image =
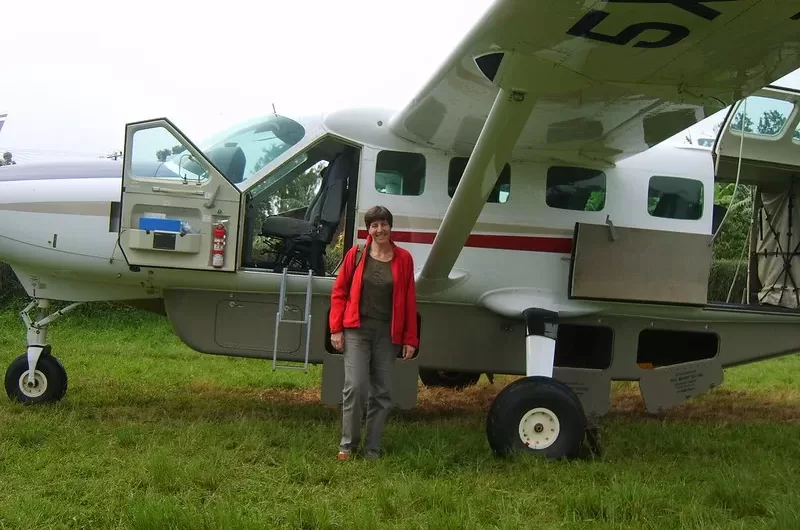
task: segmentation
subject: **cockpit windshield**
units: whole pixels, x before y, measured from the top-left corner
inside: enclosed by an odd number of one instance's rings
[[[270,115],[239,124],[212,137],[200,147],[203,152],[232,183],[239,184],[247,180],[284,152],[302,140],[305,135],[305,130],[302,125],[287,117],[276,115]]]

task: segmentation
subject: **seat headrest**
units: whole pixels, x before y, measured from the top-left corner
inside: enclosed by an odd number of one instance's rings
[[[224,145],[208,151],[208,157],[227,179],[233,183],[239,183],[243,181],[246,162],[246,158],[242,149],[237,145]]]

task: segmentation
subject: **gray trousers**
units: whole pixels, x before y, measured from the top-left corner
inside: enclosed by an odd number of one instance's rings
[[[342,421],[342,436],[339,450],[353,452],[359,447],[364,406],[367,408],[365,452],[379,454],[384,425],[393,403],[391,396],[391,377],[392,367],[399,348],[391,343],[390,322],[361,317],[361,328],[344,330],[344,362],[345,374],[343,390]]]

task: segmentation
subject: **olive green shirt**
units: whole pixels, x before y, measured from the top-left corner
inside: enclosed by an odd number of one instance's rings
[[[367,247],[364,257],[366,261],[362,281],[362,290],[360,304],[360,316],[385,321],[391,321],[393,302],[393,280],[391,266],[391,261],[383,262],[372,258]]]

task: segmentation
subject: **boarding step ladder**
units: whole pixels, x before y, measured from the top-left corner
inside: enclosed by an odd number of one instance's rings
[[[288,279],[288,275],[287,268],[284,267],[281,282],[278,309],[275,326],[272,367],[273,371],[278,369],[295,370],[302,370],[307,373],[308,369],[308,364],[311,330],[311,314],[313,270],[308,271],[306,290],[306,300],[302,320],[284,319],[284,310],[286,302],[286,291]],[[305,325],[305,345],[304,362],[302,366],[286,365],[281,365],[277,364],[277,353],[279,334],[281,324]]]

